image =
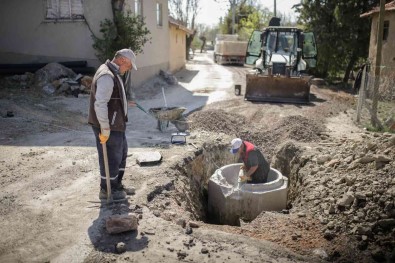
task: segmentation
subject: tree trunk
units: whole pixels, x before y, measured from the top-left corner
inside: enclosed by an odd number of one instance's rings
[[[349,78],[350,74],[351,71],[354,66],[356,59],[356,55],[354,51],[353,51],[352,55],[346,68],[345,74],[343,78],[343,83],[347,83]]]
[[[188,55],[189,49],[191,46],[191,44],[195,36],[197,31],[195,30],[192,32],[194,33],[186,37],[186,56],[188,59]]]
[[[124,1],[126,0],[111,0],[112,10],[113,16],[113,20],[115,27],[118,33],[119,30],[119,22],[118,15],[123,11],[124,5]],[[119,36],[117,32],[115,40],[116,40],[120,37]]]

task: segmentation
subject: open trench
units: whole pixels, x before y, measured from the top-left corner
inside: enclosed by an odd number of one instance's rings
[[[183,209],[190,213],[191,219],[201,221],[212,224],[223,224],[217,214],[210,213],[208,206],[208,183],[212,175],[220,168],[226,165],[237,162],[236,158],[228,152],[229,145],[216,143],[210,144],[207,143],[202,149],[196,153],[194,157],[186,158],[184,165],[176,167],[179,173],[174,183],[173,189],[177,192],[174,196],[176,203],[183,206]],[[298,193],[302,192],[300,188],[303,187],[298,178],[298,171],[300,166],[303,165],[303,161],[298,158],[299,149],[292,143],[286,143],[278,152],[279,156],[275,155],[273,158],[277,168],[282,170],[289,178],[287,209],[292,208],[292,201],[297,197]],[[238,221],[226,224],[238,226],[240,222]]]
[[[229,152],[229,143],[234,135],[255,144],[263,153],[268,162],[288,179],[288,188],[285,193],[286,205],[283,206],[286,210],[292,208],[293,201],[297,199],[304,189],[303,177],[299,177],[299,170],[308,162],[301,157],[304,151],[302,145],[306,143],[316,142],[324,138],[322,125],[311,119],[301,116],[286,116],[280,119],[269,127],[246,126],[247,120],[241,122],[245,124],[236,125],[244,128],[235,130],[235,124],[244,119],[240,115],[211,110],[192,114],[193,123],[200,126],[192,128],[206,131],[220,131],[225,134],[218,136],[207,136],[205,141],[193,154],[188,156],[170,168],[175,175],[171,182],[172,198],[181,210],[186,211],[190,219],[213,224],[222,224],[217,215],[209,214],[208,199],[208,184],[211,176],[220,168],[226,165],[237,163],[236,157]],[[223,224],[232,225],[240,225],[240,220],[235,220]],[[249,206],[254,209],[254,202],[250,202]],[[151,196],[148,201],[152,200],[155,196]],[[249,222],[255,218],[249,218]],[[271,197],[268,202],[275,198]],[[226,207],[231,208],[232,204]]]

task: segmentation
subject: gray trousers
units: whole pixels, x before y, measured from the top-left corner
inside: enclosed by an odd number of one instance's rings
[[[111,188],[116,189],[121,185],[126,165],[126,160],[127,156],[128,148],[125,132],[111,131],[109,139],[106,143],[107,147],[108,160],[110,176]],[[106,181],[105,166],[104,167],[103,149],[99,137],[100,129],[92,126],[96,141],[96,145],[98,153],[99,160],[100,174],[101,177],[100,184],[101,189],[107,189]]]

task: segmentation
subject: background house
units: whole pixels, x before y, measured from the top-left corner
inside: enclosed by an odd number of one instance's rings
[[[193,33],[193,31],[184,26],[181,22],[169,16],[169,43],[170,49],[169,53],[170,57],[169,62],[169,71],[174,72],[184,67],[185,67],[186,57],[187,52],[186,51],[186,40],[187,36]]]
[[[386,4],[385,7],[384,26],[382,48],[382,65],[384,66],[381,71],[381,75],[385,75],[390,76],[394,74],[395,70],[395,1]],[[380,7],[376,7],[370,11],[361,15],[361,17],[371,17],[371,28],[370,39],[369,54],[369,58],[374,66],[376,60],[377,44],[377,40],[379,16]]]
[[[100,36],[100,22],[107,18],[112,19],[113,15],[111,6],[112,1],[124,10],[129,10],[136,14],[144,15],[146,25],[151,33],[152,40],[144,46],[144,52],[137,55],[138,72],[133,72],[133,85],[138,85],[161,70],[169,70],[169,51],[170,47],[169,38],[168,5],[168,0],[145,1],[141,0],[100,1],[94,0],[34,0],[26,1],[2,0],[0,11],[0,64],[27,63],[42,63],[86,60],[89,66],[97,68],[100,64],[95,55],[95,51],[92,46],[93,42],[92,35]]]

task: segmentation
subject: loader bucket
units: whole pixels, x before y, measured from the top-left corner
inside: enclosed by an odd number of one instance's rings
[[[246,86],[245,99],[252,101],[278,102],[291,103],[309,103],[310,87],[308,80],[302,77],[269,76],[265,75],[247,74],[246,77]]]

